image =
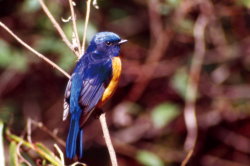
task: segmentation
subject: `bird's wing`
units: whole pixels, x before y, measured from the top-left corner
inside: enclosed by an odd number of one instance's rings
[[[106,88],[106,87],[110,80],[112,75],[112,63],[113,62],[109,61],[105,63],[100,65],[95,65],[91,68],[88,69],[85,74],[85,79],[83,79],[83,82],[81,91],[79,99],[79,103],[83,110],[83,114],[81,118],[81,124],[83,125],[86,121],[93,110],[98,103],[102,96]]]
[[[63,109],[64,107],[63,116],[63,120],[64,122],[67,118],[69,113],[69,103],[71,88],[72,81],[71,80],[74,75],[74,73],[69,80],[67,84],[64,96],[64,105]]]

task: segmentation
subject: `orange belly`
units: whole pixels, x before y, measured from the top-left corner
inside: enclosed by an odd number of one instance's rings
[[[118,85],[119,79],[121,74],[122,64],[121,66],[121,61],[120,57],[116,57],[112,58],[112,78],[110,82],[106,88],[100,101],[98,104],[98,106],[101,106],[102,105],[112,96]]]

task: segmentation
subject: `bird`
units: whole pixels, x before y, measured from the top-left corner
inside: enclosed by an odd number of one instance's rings
[[[64,97],[64,102],[63,121],[65,121],[69,116],[70,120],[70,124],[67,137],[66,144],[66,158],[72,159],[76,156],[81,159],[83,156],[83,126],[86,122],[94,110],[102,107],[105,102],[112,96],[118,85],[119,79],[121,74],[122,66],[121,60],[119,56],[120,50],[120,46],[124,43],[128,41],[120,38],[117,34],[111,32],[100,32],[95,34],[90,43],[83,56],[79,59],[67,84]]]

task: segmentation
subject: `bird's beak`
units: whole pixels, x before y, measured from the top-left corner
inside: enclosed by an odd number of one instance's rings
[[[120,45],[127,42],[129,40],[124,39],[122,40],[118,43]]]

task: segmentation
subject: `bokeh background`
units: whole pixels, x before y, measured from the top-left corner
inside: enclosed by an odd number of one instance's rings
[[[180,165],[187,153],[184,145],[187,134],[184,115],[184,111],[188,104],[194,104],[198,122],[198,136],[193,155],[187,165],[198,166],[245,166],[250,165],[250,9],[250,0],[127,0],[97,0],[99,9],[91,8],[90,22],[88,26],[87,41],[98,31],[112,31],[129,40],[127,44],[122,46],[121,56],[123,60],[123,71],[119,86],[113,98],[105,105],[104,109],[107,113],[108,123],[120,166],[171,166]],[[37,122],[42,122],[44,126],[65,141],[68,128],[68,122],[62,122],[63,99],[67,78],[43,61],[25,49],[20,44],[0,27],[0,118],[4,123],[6,129],[19,136],[25,136],[27,119],[29,118]],[[70,74],[77,60],[73,53],[64,44],[53,26],[40,7],[38,0],[0,0],[0,20],[10,27],[17,35],[37,50],[55,62]],[[93,118],[85,128],[85,155],[82,161],[89,165],[102,166],[111,165],[107,149],[104,142],[99,121]],[[71,23],[61,21],[68,18],[70,14],[67,0],[55,0],[46,2],[50,10],[60,23],[70,39],[72,35]],[[45,131],[33,126],[32,131],[32,140],[41,142],[54,152],[53,143],[60,144]],[[85,1],[75,0],[79,34],[82,35],[86,6]],[[33,165],[39,165],[43,159],[26,148],[21,150]],[[9,165],[9,142],[5,136],[6,161]],[[193,85],[197,87],[197,100],[192,99],[186,92],[193,93]],[[193,75],[190,75],[190,70],[194,64]],[[68,164],[73,162],[67,160]]]

